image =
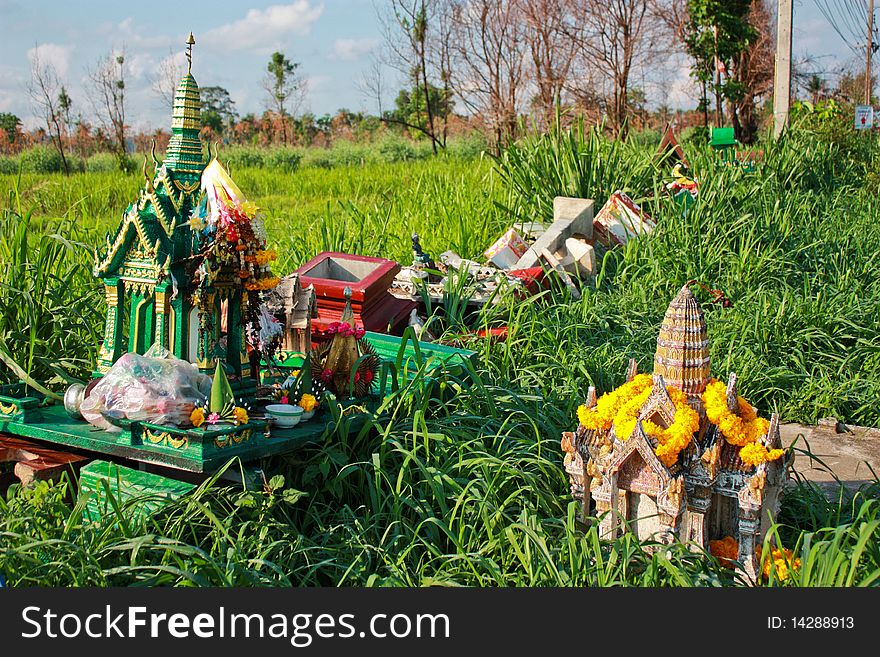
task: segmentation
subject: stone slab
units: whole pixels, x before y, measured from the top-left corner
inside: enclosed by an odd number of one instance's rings
[[[836,479],[851,489],[876,481],[874,473],[880,474],[880,430],[873,428],[843,425],[834,419],[833,423],[823,422],[815,426],[809,426],[793,423],[781,424],[780,431],[783,444],[787,447],[795,443],[796,455],[793,469],[804,478],[829,489],[837,489]]]

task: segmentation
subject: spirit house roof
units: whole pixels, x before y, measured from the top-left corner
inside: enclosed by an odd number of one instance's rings
[[[200,175],[205,166],[199,134],[201,125],[199,88],[192,74],[188,72],[179,83],[175,95],[172,116],[172,136],[169,143],[164,164],[166,168],[176,173]]]
[[[117,231],[108,237],[103,255],[96,254],[95,276],[102,278],[119,276],[155,282],[160,276],[160,270],[192,255],[192,238],[188,223],[193,209],[199,204],[201,174],[206,167],[199,135],[201,124],[199,87],[189,70],[181,80],[176,90],[172,114],[172,133],[164,162],[160,162],[153,153],[154,169],[152,176],[147,173],[147,161],[143,165],[145,182],[136,202],[127,206]],[[191,64],[191,49],[194,39],[189,35],[187,56]]]

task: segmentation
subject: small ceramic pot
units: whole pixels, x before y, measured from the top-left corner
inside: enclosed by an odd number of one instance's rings
[[[270,404],[265,407],[266,414],[270,417],[274,424],[280,428],[289,428],[294,426],[300,422],[303,414],[303,408],[297,405],[283,404]]]
[[[303,412],[301,416],[301,421],[305,422],[313,417],[315,413],[315,412],[314,408],[310,411],[303,411]]]

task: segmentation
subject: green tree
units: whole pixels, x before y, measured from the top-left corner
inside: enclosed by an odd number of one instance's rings
[[[821,98],[827,93],[827,84],[824,78],[819,75],[814,73],[809,78],[806,85],[806,89],[810,96],[810,100],[814,105],[818,103]]]
[[[449,94],[445,89],[433,85],[429,83],[427,87],[429,93],[425,94],[421,85],[416,79],[411,89],[401,89],[395,99],[395,109],[387,114],[386,118],[411,128],[415,128],[419,132],[431,138],[431,133],[421,129],[424,127],[425,117],[430,116],[444,120],[451,114],[454,103]],[[429,101],[426,105],[426,96]]]
[[[200,88],[202,122],[204,126],[209,127],[217,134],[223,134],[226,129],[232,127],[238,117],[234,102],[225,88],[218,86],[209,86]]]
[[[283,144],[287,144],[287,111],[289,104],[301,100],[304,90],[304,86],[297,73],[300,64],[289,60],[281,51],[275,51],[271,56],[267,68],[268,75],[265,80],[264,85],[270,97],[271,107],[279,116],[281,120]]]
[[[65,87],[62,85],[61,89],[58,96],[58,105],[59,111],[69,134],[73,131],[73,124],[71,118],[71,111],[73,103]]]
[[[14,114],[9,112],[0,112],[0,130],[5,131],[10,142],[14,141],[17,134],[22,124],[20,118]]]
[[[712,91],[715,96],[716,124],[720,126],[723,108],[723,99],[736,102],[745,92],[742,82],[732,76],[721,77],[720,69],[728,70],[733,60],[748,49],[750,43],[757,35],[757,31],[748,20],[752,2],[748,0],[687,0],[687,19],[683,27],[683,38],[687,52],[694,60],[691,74],[701,84],[705,121],[708,126],[708,91]]]

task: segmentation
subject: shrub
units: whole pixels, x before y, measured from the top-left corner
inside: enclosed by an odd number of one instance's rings
[[[401,139],[393,138],[384,138],[378,145],[378,151],[383,161],[388,162],[398,162],[424,158],[424,155],[418,153],[412,143]]]
[[[19,163],[18,158],[12,156],[0,155],[0,174],[17,174],[19,170]]]
[[[471,133],[448,141],[446,151],[449,156],[464,159],[474,159],[479,157],[488,150],[488,145],[484,136],[478,132]]]
[[[310,148],[305,150],[302,160],[302,167],[310,167],[330,169],[334,166],[333,158],[329,149],[319,148]]]
[[[85,165],[85,170],[90,173],[103,173],[118,171],[118,158],[112,154],[104,152],[100,152],[93,155],[86,160]]]
[[[265,163],[265,158],[266,150],[255,147],[231,147],[221,150],[218,154],[218,159],[233,168],[262,168]]]
[[[21,152],[20,159],[22,168],[25,172],[32,173],[56,173],[64,171],[61,158],[57,151],[52,148],[44,146],[36,146]]]
[[[302,159],[302,153],[297,149],[286,147],[277,147],[266,152],[263,162],[264,167],[288,172],[292,172],[297,169]]]

